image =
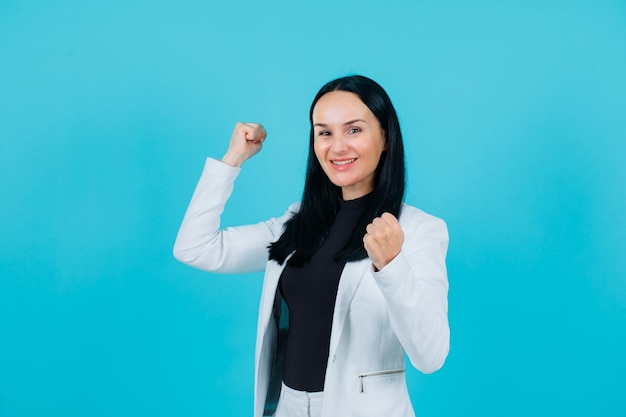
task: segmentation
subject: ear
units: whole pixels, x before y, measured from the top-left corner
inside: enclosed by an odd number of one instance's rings
[[[384,151],[388,151],[388,142],[386,133],[381,127],[382,138],[383,136],[384,142],[384,147],[383,149]]]

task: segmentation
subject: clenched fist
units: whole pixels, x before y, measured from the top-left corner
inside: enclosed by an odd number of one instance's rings
[[[365,249],[374,267],[377,271],[382,269],[400,253],[404,239],[404,234],[396,217],[387,212],[376,218],[366,227],[366,233],[363,239]]]
[[[228,150],[222,159],[222,162],[235,167],[241,167],[244,162],[259,152],[266,137],[266,132],[263,126],[257,123],[244,123],[240,122],[235,125],[231,138]]]

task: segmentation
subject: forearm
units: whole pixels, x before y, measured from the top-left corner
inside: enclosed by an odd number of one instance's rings
[[[442,366],[448,353],[450,336],[447,314],[447,300],[448,284],[445,263],[447,244],[447,231],[442,221],[433,219],[426,222],[403,248],[399,255],[383,269],[374,273],[374,277],[387,302],[390,324],[412,363],[419,370],[426,373],[434,372]]]

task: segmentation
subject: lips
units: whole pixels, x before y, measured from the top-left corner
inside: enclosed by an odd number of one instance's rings
[[[353,159],[337,160],[331,160],[330,162],[334,165],[338,166],[339,167],[348,165],[356,161],[356,158],[351,158]]]

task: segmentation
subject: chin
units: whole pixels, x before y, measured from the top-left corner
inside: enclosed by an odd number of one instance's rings
[[[349,181],[339,181],[335,179],[329,177],[330,182],[334,185],[341,188],[352,185],[353,183]]]

